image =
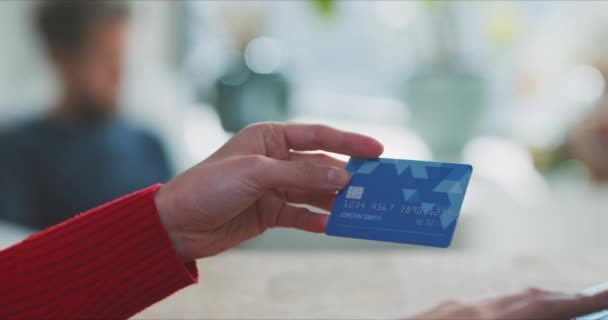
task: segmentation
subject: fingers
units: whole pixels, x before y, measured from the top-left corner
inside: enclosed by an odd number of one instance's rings
[[[299,204],[305,204],[313,206],[327,211],[331,211],[336,198],[337,193],[312,193],[304,191],[298,190],[287,190],[287,202]]]
[[[322,150],[363,158],[375,158],[380,156],[383,151],[383,147],[381,143],[370,137],[355,133],[347,132],[322,125],[287,124],[285,125],[279,125],[283,133],[288,147],[295,150]]]
[[[513,305],[513,304],[517,304],[522,301],[532,301],[539,300],[547,295],[550,292],[534,287],[527,288],[529,289],[505,295],[497,296],[489,299],[489,304],[494,308],[502,309],[506,309]]]
[[[329,215],[314,213],[305,208],[296,207],[288,205],[285,205],[282,210],[281,210],[277,219],[275,227],[293,228],[314,233],[322,233],[325,231],[329,217]]]
[[[297,161],[305,161],[310,162],[317,165],[331,167],[345,168],[347,163],[344,161],[337,159],[325,154],[319,153],[305,153],[292,151],[290,154],[290,160]]]
[[[515,310],[514,314],[506,313],[512,318],[545,319],[569,319],[578,316],[593,313],[608,308],[608,296],[606,292],[590,296],[579,294],[570,294],[558,292],[554,292],[531,288],[521,293],[505,297],[501,302],[494,304],[494,309],[501,310]]]
[[[279,188],[296,189],[319,192],[329,192],[341,190],[350,182],[350,174],[345,170],[341,168],[317,165],[311,162],[303,161],[285,161],[273,159],[261,156],[248,156],[241,160],[246,162],[241,166],[249,168],[248,173],[251,179],[264,189]]]

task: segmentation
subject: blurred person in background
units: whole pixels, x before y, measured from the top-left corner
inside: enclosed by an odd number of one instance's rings
[[[563,142],[554,147],[547,150],[533,150],[533,154],[536,167],[543,172],[547,172],[558,169],[562,164],[574,159],[579,161],[586,169],[591,180],[598,183],[604,183],[608,182],[608,96],[604,93],[597,102],[593,110],[580,119],[576,120]],[[604,82],[604,92],[608,92],[608,65],[605,63],[596,63],[594,66],[601,72]]]
[[[594,110],[591,112],[574,126],[567,141],[566,152],[580,161],[588,168],[590,176],[595,182],[608,182],[608,97],[605,93],[599,100]],[[599,61],[594,64],[601,73],[604,81],[604,92],[608,92],[608,63]]]
[[[155,183],[167,181],[172,175],[160,140],[150,133],[137,128],[119,118],[117,114],[129,13],[127,2],[101,1],[72,1],[54,0],[41,2],[36,13],[36,26],[60,84],[59,98],[47,115],[0,133],[0,219],[37,229],[43,229],[65,220],[87,209]]]

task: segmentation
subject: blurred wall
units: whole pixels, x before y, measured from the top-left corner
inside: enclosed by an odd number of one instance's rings
[[[31,21],[32,9],[37,2],[31,1],[3,1],[0,5],[0,111],[0,125],[4,125],[18,117],[24,117],[44,109],[43,105],[51,98],[54,90],[48,67],[44,61],[42,53],[36,42]]]

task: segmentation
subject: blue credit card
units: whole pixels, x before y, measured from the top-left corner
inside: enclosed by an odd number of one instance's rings
[[[382,158],[372,160],[351,158],[346,168],[353,176],[349,185],[338,193],[326,230],[326,235],[439,247],[448,247],[451,242],[472,171],[472,166],[464,164],[406,160]]]

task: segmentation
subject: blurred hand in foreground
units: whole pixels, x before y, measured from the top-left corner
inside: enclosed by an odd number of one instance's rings
[[[570,319],[574,317],[591,313],[608,308],[608,291],[593,295],[570,294],[546,291],[533,288],[520,293],[468,303],[453,301],[444,303],[426,312],[412,317],[412,319],[485,319]]]

